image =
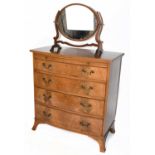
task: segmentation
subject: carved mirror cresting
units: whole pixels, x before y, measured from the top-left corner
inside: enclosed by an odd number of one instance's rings
[[[54,44],[49,51],[58,53],[61,51],[61,47],[60,44],[65,44],[71,46],[78,47],[93,46],[97,48],[96,50],[95,57],[100,57],[103,51],[103,47],[102,46],[103,42],[100,40],[100,36],[102,31],[103,25],[103,20],[101,14],[90,7],[83,4],[75,3],[74,3],[66,6],[59,11],[58,12],[55,18],[55,23],[56,35],[54,38]],[[69,40],[73,41],[80,42],[88,40],[94,36],[95,38],[95,43],[80,44],[75,44],[65,41],[60,40],[60,34],[62,35]]]

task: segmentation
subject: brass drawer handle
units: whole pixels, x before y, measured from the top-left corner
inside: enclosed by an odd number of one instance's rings
[[[83,107],[88,108],[92,107],[92,105],[88,103],[82,102],[79,104]]]
[[[83,84],[81,85],[81,89],[83,89],[85,91],[86,95],[89,95],[90,91],[94,89],[93,88],[92,86],[85,85],[87,84]]]
[[[52,80],[50,79],[47,80],[47,79],[43,77],[42,79],[44,82],[44,83],[48,84],[52,82]]]
[[[84,69],[82,69],[82,72],[84,73],[88,72]]]
[[[46,69],[50,69],[52,66],[52,64],[48,64],[48,66],[46,63],[42,63],[42,66]]]
[[[88,113],[92,110],[92,105],[86,102],[81,102],[80,104],[82,107],[82,111]]]
[[[87,90],[93,90],[93,87],[91,86],[83,85],[82,83],[81,87],[82,89]]]
[[[51,118],[51,113],[47,113],[46,111],[43,111],[43,114],[44,116],[49,118],[50,116]]]
[[[86,74],[89,75],[90,73],[90,75],[96,72],[94,70],[84,69],[84,67],[81,71]]]
[[[45,102],[49,101],[52,97],[53,96],[49,95],[43,94],[44,100]]]
[[[83,89],[85,89],[87,88],[83,85],[81,85],[82,90]]]
[[[88,128],[90,125],[90,123],[85,121],[80,121],[80,125],[83,127],[84,127]]]
[[[92,74],[96,72],[94,70],[90,70],[90,74]]]

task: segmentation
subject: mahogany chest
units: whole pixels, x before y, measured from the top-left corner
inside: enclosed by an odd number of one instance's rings
[[[34,78],[34,85],[35,107],[35,120],[34,125],[32,129],[35,130],[38,124],[45,123],[57,127],[87,135],[91,137],[96,140],[99,144],[101,152],[105,151],[105,143],[106,137],[109,131],[113,133],[115,132],[114,126],[117,104],[119,84],[121,64],[123,53],[109,52],[104,51],[100,58],[94,58],[94,52],[90,50],[73,48],[66,48],[62,50],[59,54],[54,53],[50,53],[50,47],[44,47],[40,48],[31,50],[33,54]]]

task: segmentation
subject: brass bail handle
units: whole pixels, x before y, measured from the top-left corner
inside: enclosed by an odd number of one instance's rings
[[[43,111],[43,115],[48,118],[52,116],[52,114],[45,111]]]
[[[41,79],[43,80],[45,84],[50,84],[52,81],[52,79],[47,79],[44,77]]]
[[[80,125],[83,127],[88,128],[90,125],[90,123],[86,121],[80,121]]]
[[[95,73],[95,71],[91,69],[87,68],[89,69],[84,68],[83,67],[81,71],[83,71],[81,72],[87,75],[90,75]]]
[[[93,87],[86,84],[81,84],[81,88],[84,90],[88,91],[93,90]]]
[[[45,69],[49,69],[52,68],[52,64],[47,64],[44,62],[43,61],[42,65]]]
[[[86,102],[80,102],[80,104],[82,107],[82,111],[85,112],[89,113],[91,111],[92,107],[92,105]]]
[[[47,94],[43,94],[44,100],[45,102],[49,101],[52,97],[52,96]]]

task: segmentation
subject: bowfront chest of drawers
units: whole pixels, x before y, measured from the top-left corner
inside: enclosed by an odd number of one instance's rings
[[[50,47],[45,47],[31,50],[33,53],[34,77],[34,84],[35,106],[35,120],[34,125],[32,129],[35,130],[39,123],[45,123],[57,127],[76,132],[87,135],[93,138],[98,142],[100,147],[100,151],[105,151],[105,143],[106,137],[109,131],[113,133],[115,132],[114,126],[117,103],[119,82],[120,74],[121,62],[123,54],[121,53],[108,52],[104,52],[100,58],[94,58],[94,52],[90,50],[79,49],[73,48],[66,48],[62,50],[59,54],[54,53],[50,53]]]

